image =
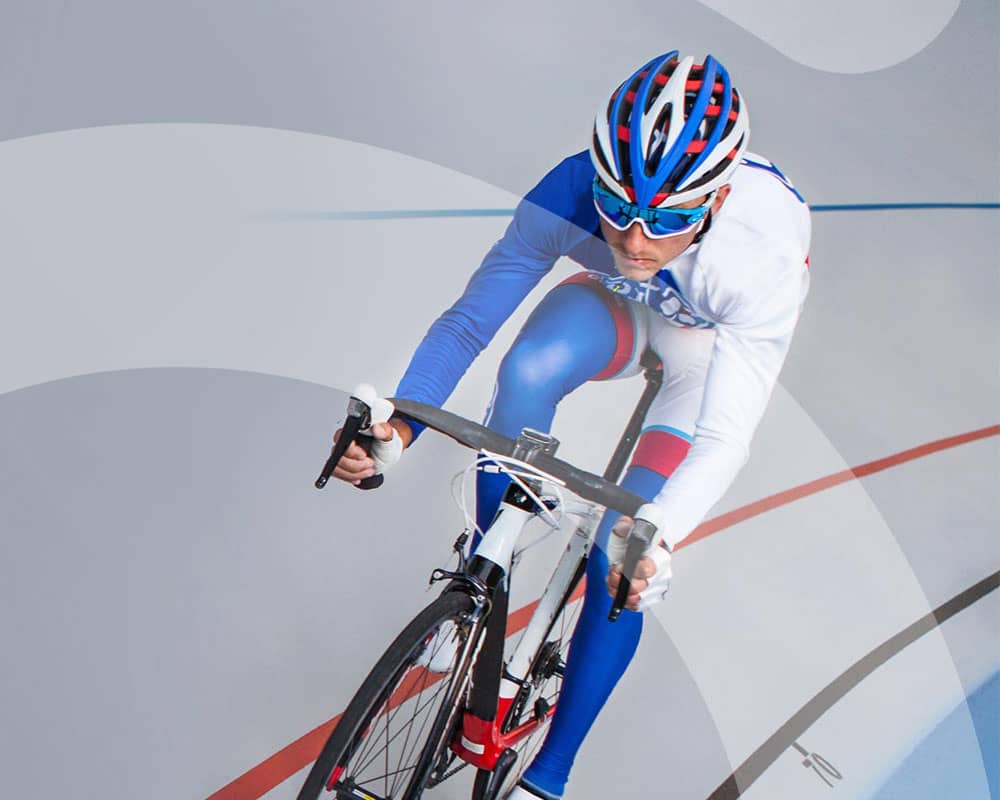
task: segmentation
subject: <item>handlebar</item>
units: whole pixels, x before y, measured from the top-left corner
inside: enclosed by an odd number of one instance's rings
[[[633,517],[639,507],[646,502],[643,498],[602,477],[576,467],[539,449],[523,453],[521,449],[516,451],[517,441],[490,430],[486,427],[439,408],[415,401],[395,398],[390,400],[399,413],[433,429],[472,449],[490,451],[502,456],[517,457],[562,482],[572,491],[586,499]]]
[[[545,447],[524,447],[524,438],[515,440],[490,430],[484,426],[434,406],[407,399],[391,398],[397,413],[424,425],[474,450],[486,450],[498,455],[517,458],[560,481],[570,490],[585,499],[632,517],[646,501],[640,496],[607,479],[579,468],[554,456]],[[609,621],[615,621],[622,611],[638,561],[652,542],[656,531],[655,525],[639,519],[633,526],[627,543],[622,578],[609,615]],[[370,446],[370,437],[360,436],[358,432],[370,424],[370,408],[365,401],[352,396],[348,408],[348,416],[343,429],[315,485],[320,489],[326,484],[336,465],[353,440],[359,439]],[[382,483],[382,475],[376,475],[363,481],[359,488],[375,488]],[[377,483],[365,484],[377,478]]]
[[[501,455],[517,457],[564,483],[572,491],[583,498],[633,517],[647,500],[611,481],[576,467],[540,449],[523,450],[519,442],[445,410],[415,401],[393,398],[392,402],[398,412],[439,432],[472,449],[489,451]],[[637,565],[644,552],[652,545],[656,534],[656,526],[646,520],[638,519],[633,525],[628,537],[620,582],[608,616],[610,622],[616,621],[624,608]]]

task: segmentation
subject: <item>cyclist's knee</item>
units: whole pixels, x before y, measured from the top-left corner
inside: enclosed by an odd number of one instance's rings
[[[557,402],[562,396],[601,372],[615,356],[617,332],[614,322],[602,300],[586,287],[571,285],[555,288],[537,308],[502,361],[498,376],[499,391],[513,390],[540,392],[552,402]]]
[[[574,355],[570,343],[560,338],[542,340],[524,337],[515,342],[504,358],[499,369],[497,380],[500,391],[521,393],[527,392],[540,399],[546,398],[556,403],[561,396],[561,390],[566,381],[574,372]]]

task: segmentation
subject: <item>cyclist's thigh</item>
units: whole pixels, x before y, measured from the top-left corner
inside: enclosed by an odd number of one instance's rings
[[[582,282],[575,276],[550,291],[532,312],[500,366],[485,422],[491,429],[508,436],[516,436],[525,426],[546,432],[550,429],[557,406],[563,397],[587,381],[616,377],[627,371],[645,346],[644,330],[640,332],[627,302],[588,280]],[[498,473],[479,471],[477,475],[477,525],[484,530],[491,521],[508,482],[508,478]]]
[[[633,319],[628,310],[608,301],[611,293],[594,291],[590,286],[563,283],[551,290],[534,310],[501,363],[484,424],[505,436],[515,436],[526,426],[545,432],[550,429],[558,404],[564,396],[585,382],[620,372],[636,348]],[[491,521],[509,480],[505,475],[481,470],[477,473],[477,524],[483,531]]]
[[[491,428],[501,407],[529,402],[539,406],[539,414],[518,414],[518,429],[525,424],[537,425],[541,421],[533,417],[552,413],[558,400],[585,382],[617,377],[627,371],[645,344],[645,338],[626,302],[601,288],[596,289],[570,280],[559,285],[546,295],[529,317],[500,366],[492,405],[493,413],[487,416]]]
[[[598,336],[614,346],[608,356],[597,371],[588,376],[587,380],[607,380],[634,376],[641,371],[640,359],[648,344],[648,323],[642,307],[610,291],[604,286],[599,273],[579,272],[567,278],[554,289],[553,293],[558,292],[569,286],[585,288],[591,297],[600,301],[606,313],[602,315],[602,327],[580,331],[586,337]]]

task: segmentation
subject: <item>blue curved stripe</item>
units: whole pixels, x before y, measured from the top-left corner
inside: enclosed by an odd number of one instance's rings
[[[330,221],[449,218],[474,217],[512,217],[515,209],[507,208],[483,209],[411,209],[389,210],[280,212],[258,215],[262,218],[295,221]]]
[[[688,144],[692,141],[701,123],[712,96],[717,73],[722,66],[710,56],[705,61],[703,67],[702,84],[688,113],[688,117],[674,143],[657,166],[654,178],[643,180],[641,196],[637,185],[637,204],[647,207],[685,155]],[[633,164],[643,164],[642,158],[633,156]],[[707,151],[703,151],[698,160],[703,160]],[[633,175],[633,182],[637,181]]]
[[[636,95],[629,118],[629,138],[628,142],[630,165],[640,165],[646,163],[644,151],[645,143],[641,135],[642,123],[651,92],[657,76],[664,65],[676,56],[674,50],[649,63],[647,73],[635,90]],[[662,186],[670,171],[664,171],[663,161],[661,161],[652,179],[641,170],[637,175],[633,168],[633,188],[635,192],[635,202],[640,206],[648,206],[655,195],[657,189]],[[669,158],[670,152],[662,154],[664,159]],[[634,113],[636,109],[641,109],[641,114]],[[679,138],[685,137],[683,130]],[[690,121],[684,130],[690,127]]]
[[[689,443],[693,443],[694,439],[691,435],[674,427],[661,425],[653,425],[642,429],[641,433],[645,434],[652,431],[664,432],[680,438]]]
[[[949,797],[960,798],[984,797],[984,790],[993,798],[1000,798],[1000,727],[997,723],[997,711],[1000,707],[1000,672],[995,672],[985,683],[969,695],[914,748],[873,796],[871,800],[891,800],[896,797],[911,800],[936,800]]]
[[[340,221],[408,219],[454,218],[511,217],[515,210],[511,208],[485,208],[481,209],[415,209],[348,211],[319,211],[281,212],[259,215],[263,219],[293,221]],[[810,209],[814,212],[943,209],[963,210],[968,209],[1000,209],[1000,203],[929,203],[922,203],[826,204],[811,205]]]
[[[721,79],[723,86],[720,100],[721,106],[718,116],[709,138],[702,151],[675,185],[683,185],[707,160],[721,140],[727,126],[730,113],[732,109],[732,85],[727,70],[709,54],[705,61],[704,67],[706,74],[710,61],[713,69],[712,86],[708,86],[711,95],[714,91],[714,83],[717,79]],[[703,80],[703,91],[707,85],[707,75]]]
[[[631,108],[641,107],[639,94],[643,91],[643,86],[648,83],[664,61],[676,56],[678,51],[671,52],[654,58],[641,67],[620,86],[608,119],[611,134],[615,137],[615,143],[612,148],[616,175],[622,175],[622,167],[619,151],[617,132],[621,108],[631,85],[643,71],[647,71],[647,77],[636,87],[636,98],[633,102]],[[637,131],[630,135],[629,146],[630,158],[636,163],[642,163],[641,154],[637,148],[639,139]],[[642,102],[646,102],[644,94]]]

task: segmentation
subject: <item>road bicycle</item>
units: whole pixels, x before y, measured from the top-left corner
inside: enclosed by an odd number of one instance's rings
[[[441,409],[407,400],[392,400],[397,412],[478,451],[478,467],[503,470],[511,480],[497,514],[470,555],[468,529],[455,541],[458,568],[433,570],[431,582],[444,582],[443,592],[407,625],[379,659],[343,713],[308,774],[297,800],[414,800],[470,764],[476,768],[472,800],[497,800],[514,785],[528,764],[555,710],[581,597],[587,559],[603,507],[632,516],[646,500],[616,485],[641,429],[642,422],[663,375],[648,355],[644,359],[646,386],[603,476],[589,473],[553,456],[559,442],[549,435],[526,429],[514,440]],[[506,656],[511,562],[519,536],[529,520],[539,517],[553,524],[560,511],[579,520],[520,638]],[[321,488],[351,441],[370,444],[371,438],[357,435],[370,424],[371,407],[356,390],[349,402],[345,425],[316,485]],[[628,538],[623,574],[632,577],[637,562],[656,534],[653,526],[638,520]],[[622,580],[608,619],[618,618],[628,591],[628,579]],[[564,499],[564,488],[583,499],[582,503]],[[379,475],[361,485],[370,489],[382,483]]]

